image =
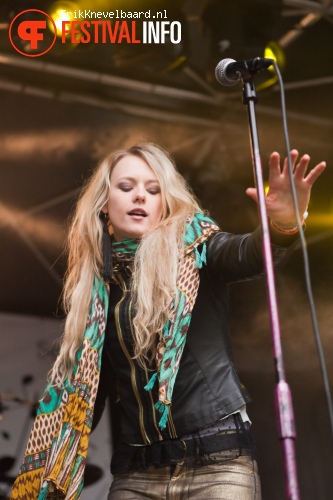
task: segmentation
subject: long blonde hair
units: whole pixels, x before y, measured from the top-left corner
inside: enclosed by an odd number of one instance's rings
[[[110,177],[113,169],[122,158],[131,155],[137,156],[144,160],[153,171],[158,179],[160,185],[162,198],[162,216],[159,225],[143,237],[134,260],[134,278],[132,287],[135,316],[133,321],[134,331],[135,357],[143,364],[148,358],[148,352],[153,352],[156,337],[162,330],[170,315],[170,306],[176,287],[177,272],[183,233],[186,218],[201,210],[198,203],[184,179],[177,171],[171,157],[161,147],[151,143],[144,143],[110,153],[99,165],[83,188],[72,218],[67,240],[68,258],[68,265],[63,293],[63,305],[67,316],[59,355],[50,373],[50,379],[55,384],[62,383],[66,377],[70,378],[75,362],[76,354],[82,342],[91,300],[91,290],[95,273],[101,278],[103,265],[102,246],[103,227],[99,215],[108,200],[110,185]]]

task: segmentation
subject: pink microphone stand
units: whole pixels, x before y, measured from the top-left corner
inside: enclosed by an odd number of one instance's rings
[[[281,342],[281,337],[276,292],[270,235],[265,200],[265,194],[262,171],[262,164],[260,154],[255,111],[255,105],[257,98],[251,71],[248,76],[242,76],[243,84],[243,102],[248,108],[249,125],[252,159],[256,186],[258,193],[258,205],[263,234],[263,248],[269,307],[277,383],[275,390],[275,403],[279,436],[283,453],[284,472],[286,496],[287,500],[300,500],[298,485],[295,451],[295,440],[296,436],[290,387],[286,381]]]

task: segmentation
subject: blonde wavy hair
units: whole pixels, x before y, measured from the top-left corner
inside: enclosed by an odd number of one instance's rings
[[[99,215],[108,200],[110,185],[110,179],[113,169],[122,158],[133,155],[143,159],[155,174],[160,184],[162,200],[162,215],[159,225],[142,237],[134,262],[134,278],[132,284],[133,305],[136,312],[133,322],[134,328],[134,356],[143,365],[155,354],[156,336],[160,333],[171,314],[170,306],[175,292],[180,253],[183,246],[182,236],[186,218],[202,211],[194,195],[184,179],[177,171],[173,160],[163,148],[151,143],[144,143],[110,153],[100,164],[83,188],[72,217],[67,241],[68,265],[62,299],[66,317],[60,352],[50,372],[50,381],[57,385],[63,383],[66,377],[71,378],[77,352],[82,342],[91,303],[91,291],[95,273],[101,278],[103,266],[102,243],[103,227]]]

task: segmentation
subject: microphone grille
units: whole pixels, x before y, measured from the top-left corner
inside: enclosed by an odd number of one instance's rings
[[[235,60],[230,58],[226,58],[226,59],[221,60],[216,67],[215,71],[215,75],[218,82],[223,85],[226,86],[232,86],[236,85],[239,81],[239,79],[231,79],[227,76],[226,71],[227,67],[232,63],[236,62]]]

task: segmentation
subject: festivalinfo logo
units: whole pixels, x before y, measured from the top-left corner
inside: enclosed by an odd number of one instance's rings
[[[167,21],[167,10],[154,12],[150,10],[142,11],[128,11],[118,10],[105,12],[88,10],[62,11],[60,16],[56,19],[43,11],[35,9],[31,9],[20,12],[12,21],[9,28],[9,39],[14,49],[21,54],[28,57],[36,57],[44,55],[51,50],[57,39],[60,44],[163,44],[168,43],[177,44],[181,42],[181,23],[177,21]]]

